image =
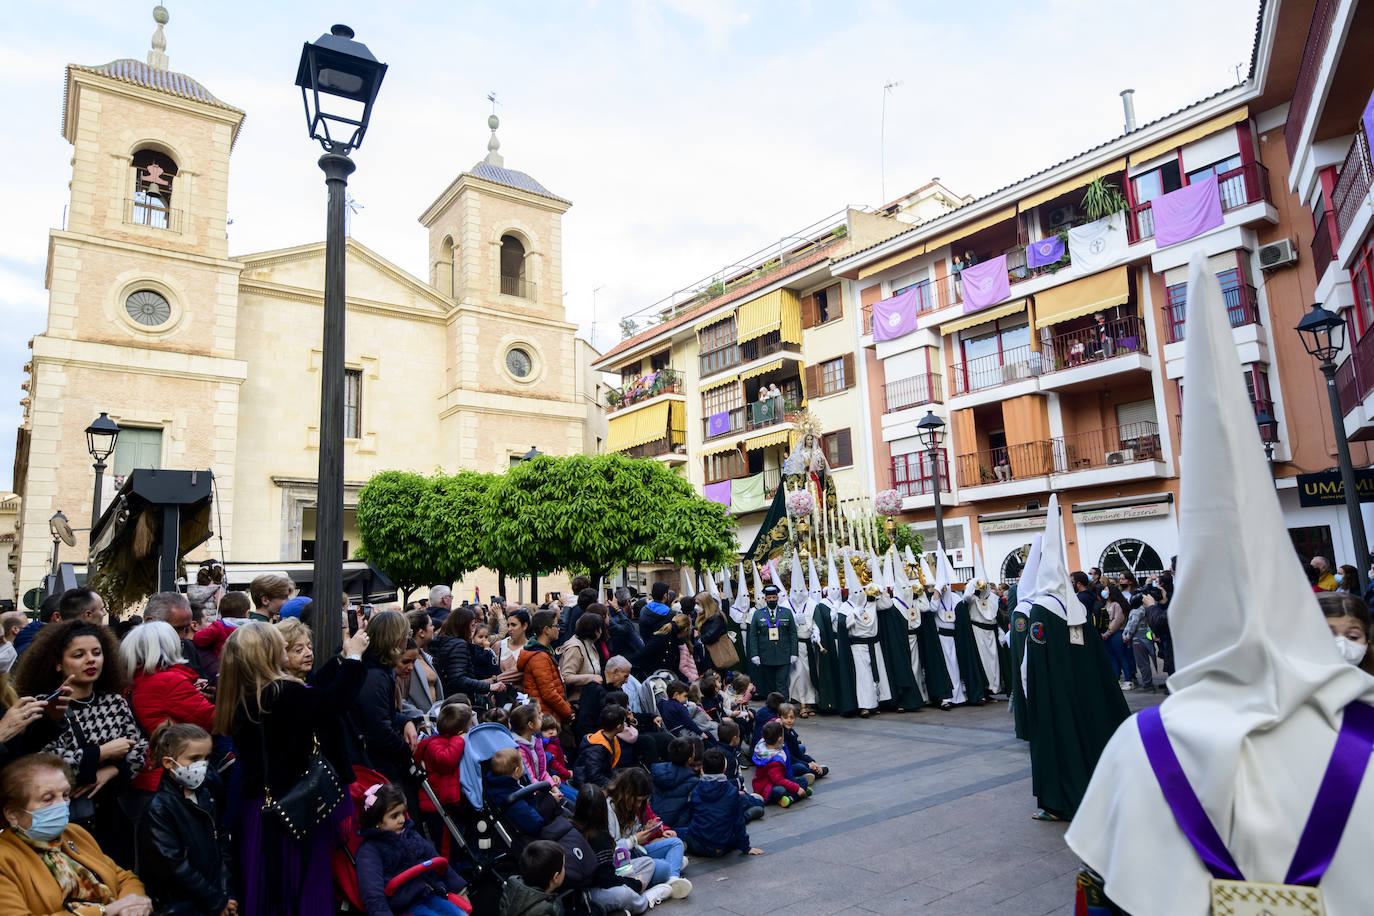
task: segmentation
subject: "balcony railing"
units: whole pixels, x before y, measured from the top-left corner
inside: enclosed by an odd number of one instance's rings
[[[789,344],[782,341],[780,333],[775,331],[739,344],[741,363],[746,363],[781,352],[789,348]],[[795,350],[800,350],[800,344],[792,344],[791,347]]]
[[[884,387],[884,412],[887,413],[931,403],[943,401],[943,393],[942,376],[933,373],[887,382]]]
[[[917,315],[924,314],[957,304],[961,301],[961,288],[951,275],[932,280],[927,279],[915,284]],[[872,334],[872,304],[863,306],[863,334]]]
[[[1248,162],[1238,168],[1216,175],[1222,211],[1228,211],[1260,201],[1272,201],[1267,167],[1258,162]],[[1154,236],[1155,230],[1153,209],[1152,201],[1139,204],[1132,208],[1127,223],[1129,242],[1134,243]]]
[[[1232,328],[1261,323],[1255,287],[1247,283],[1222,289],[1223,299],[1226,305],[1228,318]],[[1185,340],[1186,322],[1186,300],[1181,300],[1165,307],[1165,329],[1167,341],[1172,344]]]
[[[1055,471],[1061,473],[1163,459],[1157,422],[1148,421],[1120,425],[1052,439]]]
[[[702,353],[699,357],[700,376],[704,378],[741,364],[741,351],[739,345],[733,343],[726,346]]]
[[[1374,391],[1374,333],[1368,333],[1353,344],[1352,353],[1338,368],[1336,376],[1336,382],[1343,413],[1348,413]]]
[[[798,400],[787,398],[771,398],[765,401],[749,403],[747,411],[746,420],[746,429],[751,430],[759,429],[790,421],[790,417],[797,411],[799,404]]]
[[[1371,184],[1371,165],[1370,148],[1362,126],[1358,126],[1355,132],[1355,137],[1347,153],[1332,193],[1332,204],[1336,214],[1337,244],[1343,239],[1353,223],[1369,191]]]
[[[718,423],[713,427],[712,416],[703,417],[703,440],[710,440],[720,438],[729,434],[743,431],[745,427],[746,407],[739,407],[723,412],[727,415],[724,420]]]
[[[1287,117],[1284,133],[1289,163],[1293,163],[1303,124],[1310,107],[1317,77],[1332,32],[1336,9],[1339,4],[1334,0],[1318,0],[1313,13]]]
[[[1038,440],[960,455],[955,461],[960,487],[969,487],[1013,481],[1047,475],[1054,470],[1054,452],[1052,443],[1048,440]]]
[[[890,466],[890,485],[903,497],[931,495],[935,492],[935,467],[932,463],[930,453],[926,451],[893,456]],[[947,453],[944,448],[938,451],[938,464],[940,491],[949,493],[951,486]]]
[[[1314,269],[1319,280],[1325,273],[1330,263],[1336,259],[1336,250],[1334,240],[1335,225],[1334,214],[1328,211],[1322,214],[1317,221],[1311,247]]]
[[[1046,371],[1075,367],[1130,353],[1148,353],[1144,321],[1135,315],[1107,320],[1101,327],[1095,325],[1081,330],[1058,335],[1052,337],[1047,355],[1053,359],[1052,365],[1046,367]]]
[[[162,206],[154,196],[147,199],[125,199],[124,222],[132,224],[178,232],[180,231],[181,211]]]
[[[628,449],[620,453],[632,458],[653,458],[672,453],[678,448],[685,446],[685,436],[679,432],[666,431],[664,437]]]
[[[978,358],[953,366],[953,395],[957,396],[1010,383],[1015,381],[1038,376],[1044,371],[1042,354],[1033,350],[1028,346],[1006,349],[1000,353]]]
[[[683,393],[683,377],[679,370],[664,368],[632,380],[621,387],[609,390],[606,395],[607,404],[611,412],[615,411],[666,393]]]
[[[500,280],[500,291],[502,295],[512,296],[531,300],[536,298],[536,288],[535,284],[520,277],[501,275]]]

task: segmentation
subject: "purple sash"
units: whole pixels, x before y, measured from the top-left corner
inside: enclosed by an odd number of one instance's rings
[[[1350,814],[1374,746],[1374,707],[1355,701],[1345,708],[1342,725],[1314,803],[1283,884],[1316,887],[1331,863]],[[1137,714],[1137,724],[1148,759],[1178,825],[1215,879],[1246,881],[1186,778],[1163,725],[1159,707],[1151,707]]]

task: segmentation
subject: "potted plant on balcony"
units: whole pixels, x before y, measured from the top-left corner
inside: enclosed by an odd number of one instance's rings
[[[1095,221],[1127,209],[1129,205],[1117,185],[1100,176],[1085,187],[1081,205],[1089,221]]]
[[[607,391],[605,398],[608,406],[612,409],[620,407],[624,399],[621,389],[612,388]]]

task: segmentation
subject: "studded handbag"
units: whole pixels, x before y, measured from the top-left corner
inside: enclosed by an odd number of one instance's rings
[[[333,813],[343,800],[343,788],[332,766],[321,752],[317,736],[303,773],[292,785],[288,791],[276,798],[272,795],[267,761],[265,731],[259,726],[264,741],[262,746],[264,789],[263,815],[298,842],[307,838],[315,828]]]

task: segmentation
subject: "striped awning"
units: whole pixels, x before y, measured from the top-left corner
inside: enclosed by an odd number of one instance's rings
[[[672,432],[685,434],[686,430],[686,403],[679,401],[669,402],[670,410],[669,414],[670,428]]]
[[[739,379],[743,381],[762,375],[784,366],[784,360],[780,358],[770,361],[740,374]]]
[[[785,445],[790,442],[791,430],[783,430],[746,440],[746,451],[753,451],[780,444]]]
[[[727,439],[727,440],[720,441],[704,445],[697,449],[695,453],[697,457],[704,457],[724,452],[737,450],[738,440]]]
[[[739,374],[734,374],[720,377],[700,382],[697,387],[698,392],[706,392],[739,381]]]
[[[918,243],[894,255],[860,269],[858,279],[865,279],[888,269],[908,262],[924,254],[927,249],[926,243]]]
[[[793,290],[778,289],[740,305],[737,312],[736,327],[736,339],[740,344],[774,331],[779,331],[783,341],[801,343],[800,299]]]
[[[981,219],[951,230],[925,242],[925,251],[930,252],[970,235],[1013,218],[1017,212],[1017,207],[1013,205],[995,212]]]
[[[1126,303],[1129,299],[1129,267],[1125,265],[1046,290],[1036,295],[1037,316],[1035,324],[1038,329]]]
[[[945,323],[940,326],[941,335],[947,335],[991,321],[1025,311],[1027,304],[1027,298],[1021,298],[1005,305],[976,313],[956,321]]]
[[[666,438],[668,430],[670,402],[661,401],[644,408],[614,415],[608,419],[607,443],[606,447],[608,452],[623,451],[662,438]]]
[[[1179,147],[1203,138],[1233,125],[1248,118],[1248,106],[1242,106],[1237,109],[1209,120],[1189,129],[1130,153],[1129,158],[1132,165],[1144,163],[1170,152]]]

